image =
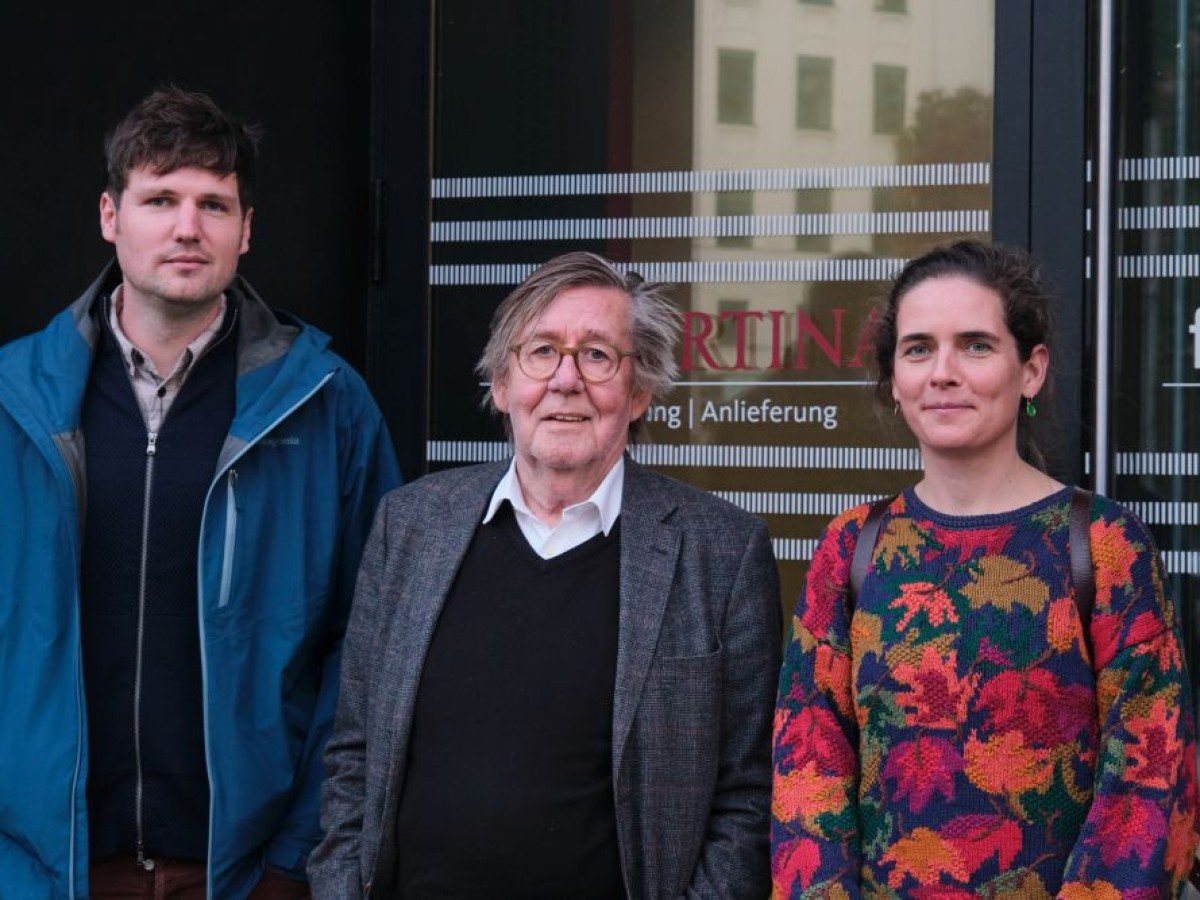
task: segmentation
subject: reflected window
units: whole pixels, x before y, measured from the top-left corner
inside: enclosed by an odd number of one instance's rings
[[[875,134],[888,135],[898,134],[904,128],[907,73],[906,67],[901,66],[876,64],[874,68],[874,112],[873,129]]]
[[[821,220],[813,221],[802,218],[795,236],[795,250],[803,252],[826,253],[831,250],[831,236],[825,222]],[[796,212],[798,216],[828,216],[832,210],[832,189],[808,189],[796,191]]]
[[[718,122],[725,124],[753,125],[754,89],[754,67],[755,55],[753,51],[737,49],[720,48],[718,58]]]
[[[877,11],[894,13],[907,13],[907,0],[875,0],[875,8]]]
[[[800,3],[804,5],[808,5],[833,6],[833,0],[800,0]]]
[[[719,192],[716,196],[716,212],[719,217],[726,217],[749,216],[753,215],[754,196],[752,191]],[[748,235],[719,235],[716,242],[718,247],[735,247],[748,248],[752,246],[752,238]]]
[[[800,56],[797,60],[797,99],[796,124],[798,128],[816,130],[830,130],[832,126],[833,59],[828,57]]]

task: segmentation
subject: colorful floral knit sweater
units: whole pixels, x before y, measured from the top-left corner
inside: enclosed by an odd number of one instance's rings
[[[775,719],[772,861],[775,897],[1032,898],[1155,898],[1178,895],[1194,854],[1197,809],[1196,752],[1191,696],[1181,657],[1177,612],[1163,590],[1163,573],[1149,533],[1130,512],[1103,497],[1093,500],[1090,539],[1097,584],[1088,655],[1072,593],[1067,544],[1069,489],[1009,514],[950,517],[927,508],[910,489],[896,499],[883,519],[868,576],[852,610],[846,593],[851,557],[868,506],[848,510],[831,523],[820,540],[792,623]]]

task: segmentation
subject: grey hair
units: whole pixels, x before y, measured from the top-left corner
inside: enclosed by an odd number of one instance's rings
[[[631,300],[630,332],[632,344],[635,387],[660,400],[669,392],[678,371],[674,355],[683,317],[665,295],[666,284],[645,281],[636,272],[621,273],[611,261],[591,252],[575,251],[555,257],[537,268],[500,303],[492,317],[489,338],[476,367],[478,376],[493,382],[507,375],[512,348],[521,332],[532,322],[566,289],[581,286],[614,288],[626,294]],[[484,407],[496,411],[489,391],[483,401]]]

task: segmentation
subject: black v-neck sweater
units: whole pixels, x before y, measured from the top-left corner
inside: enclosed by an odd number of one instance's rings
[[[490,523],[479,526],[441,612],[424,665],[416,704],[397,831],[401,897],[510,898],[623,898],[612,788],[612,719],[616,669],[619,601],[619,526],[559,556],[545,561],[526,542],[507,503]]]

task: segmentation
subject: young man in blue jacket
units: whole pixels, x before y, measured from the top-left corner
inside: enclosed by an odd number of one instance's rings
[[[87,291],[43,331],[0,348],[0,690],[0,895],[26,898],[149,897],[285,898],[305,896],[305,860],[320,836],[318,814],[321,756],[334,712],[343,633],[360,554],[379,497],[400,479],[383,419],[359,376],[328,348],[328,336],[265,304],[235,270],[249,243],[258,128],[228,116],[206,96],[170,87],[147,96],[107,138],[108,184],[100,199],[100,229],[117,257]]]

